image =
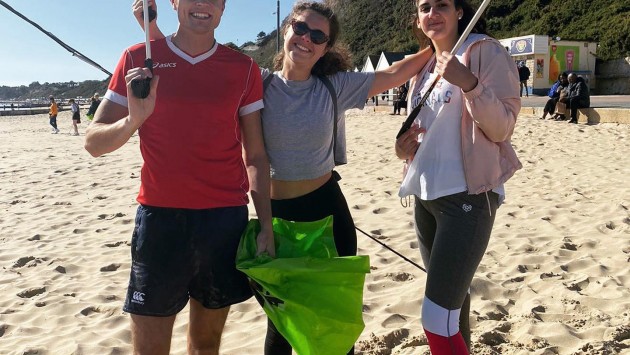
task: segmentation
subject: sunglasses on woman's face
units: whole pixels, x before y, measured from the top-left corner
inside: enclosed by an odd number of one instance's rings
[[[305,22],[296,20],[295,19],[291,21],[291,25],[294,33],[299,36],[303,36],[307,33],[309,33],[310,38],[313,43],[319,45],[323,44],[329,41],[329,37],[325,33],[320,30],[314,30],[308,27],[308,26]]]

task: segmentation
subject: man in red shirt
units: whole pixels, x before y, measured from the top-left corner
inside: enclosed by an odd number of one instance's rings
[[[145,44],[129,47],[121,57],[103,101],[86,133],[85,147],[95,157],[114,151],[126,143],[138,129],[143,160],[138,212],[132,240],[132,267],[124,310],[131,314],[134,354],[169,354],[172,330],[176,315],[190,300],[190,318],[188,348],[190,353],[218,354],[221,335],[230,305],[246,300],[252,295],[246,277],[235,268],[236,248],[248,220],[247,193],[251,188],[251,194],[262,229],[258,237],[259,252],[274,253],[269,196],[269,166],[264,147],[259,111],[262,107],[262,83],[258,66],[251,58],[216,43],[214,33],[225,8],[225,0],[170,0],[178,15],[179,27],[173,35],[152,42],[153,71],[140,67],[144,61]],[[132,80],[152,77],[150,94],[145,100],[134,97],[130,89]]]

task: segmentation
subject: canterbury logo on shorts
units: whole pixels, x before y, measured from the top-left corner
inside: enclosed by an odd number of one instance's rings
[[[131,302],[138,304],[143,305],[145,300],[145,293],[134,291],[132,295],[132,299]]]

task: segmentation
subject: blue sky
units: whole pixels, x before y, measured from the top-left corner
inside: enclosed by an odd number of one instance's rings
[[[123,50],[130,45],[144,41],[144,36],[131,13],[132,0],[2,0],[7,4],[57,37],[68,45],[112,72]],[[2,6],[0,6],[0,86],[11,86],[28,85],[33,82],[59,82],[93,80],[102,80],[108,78],[105,73],[78,59],[43,33]],[[277,0],[228,0],[221,24],[216,32],[217,40],[221,43],[233,42],[240,45],[248,41],[255,41],[257,34],[261,31],[269,33],[275,29]],[[168,0],[157,0],[158,10],[158,23],[164,33],[173,33],[177,27],[177,19]],[[287,16],[295,0],[280,0],[280,10],[281,20]]]

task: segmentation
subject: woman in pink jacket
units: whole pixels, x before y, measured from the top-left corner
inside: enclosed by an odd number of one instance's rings
[[[416,0],[418,36],[422,46],[429,44],[435,49],[435,55],[413,80],[410,89],[409,110],[415,108],[437,75],[442,76],[416,118],[413,126],[396,141],[395,149],[398,157],[411,163],[398,194],[402,197],[415,195],[415,224],[422,257],[428,272],[422,311],[422,323],[432,354],[468,354],[470,349],[470,330],[468,321],[470,306],[469,288],[475,272],[486,250],[493,225],[496,211],[505,196],[504,184],[521,166],[511,145],[510,140],[521,104],[518,91],[519,78],[516,66],[502,45],[485,34],[485,22],[480,20],[473,31],[455,55],[449,54],[474,14],[474,9],[464,0]]]

